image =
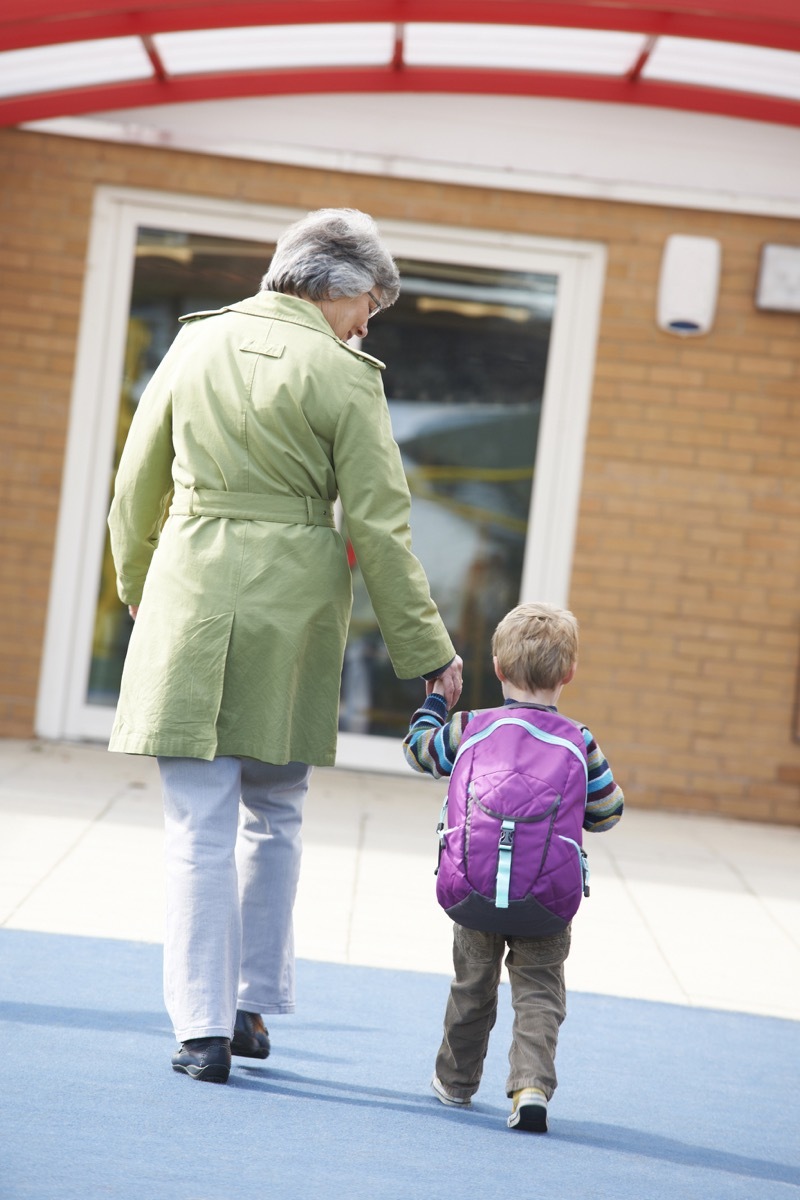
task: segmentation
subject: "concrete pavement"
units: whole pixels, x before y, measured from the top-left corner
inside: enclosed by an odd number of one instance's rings
[[[616,830],[587,838],[593,889],[577,918],[566,980],[571,990],[800,1020],[800,830],[691,815],[628,810]],[[109,754],[97,745],[0,740],[0,925],[5,928],[158,943],[163,933],[162,829],[157,768],[152,759]],[[317,961],[450,974],[450,924],[434,898],[435,827],[445,787],[421,777],[316,769],[306,809],[303,870],[296,909],[297,956]]]

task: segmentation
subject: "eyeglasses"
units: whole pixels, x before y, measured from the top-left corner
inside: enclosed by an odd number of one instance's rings
[[[366,294],[367,294],[373,306],[369,310],[367,319],[370,319],[382,311],[382,303],[376,299],[372,292],[368,290]]]

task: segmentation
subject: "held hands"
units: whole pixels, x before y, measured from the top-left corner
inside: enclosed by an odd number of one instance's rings
[[[457,655],[453,661],[441,675],[434,679],[426,681],[426,695],[435,694],[443,696],[449,709],[453,708],[461,695],[462,687],[463,660]]]

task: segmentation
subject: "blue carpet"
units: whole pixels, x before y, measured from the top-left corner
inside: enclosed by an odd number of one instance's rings
[[[227,1087],[197,1083],[169,1069],[173,1040],[161,1003],[161,948],[153,945],[0,931],[0,1034],[3,1048],[0,1099],[0,1195],[5,1200],[229,1200],[274,1197],[278,1200],[501,1200],[535,1196],[563,1200],[795,1200],[800,1196],[799,1023],[573,993],[559,1048],[560,1087],[550,1107],[551,1132],[546,1138],[507,1131],[504,1086],[511,1019],[508,990],[504,987],[481,1090],[471,1112],[448,1111],[427,1090],[449,982],[444,977],[306,962],[298,963],[299,1016],[271,1019],[273,1054],[266,1063],[237,1062]]]

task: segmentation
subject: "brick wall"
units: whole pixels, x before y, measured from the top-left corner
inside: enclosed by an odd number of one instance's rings
[[[496,192],[233,161],[146,148],[119,146],[0,130],[1,223],[0,286],[0,485],[3,508],[0,589],[0,736],[32,735],[93,188],[113,184],[301,207],[352,205],[381,216],[604,242],[609,257],[570,602],[582,622],[581,668],[563,707],[594,726],[632,805],[711,812],[800,825],[800,744],[793,739],[798,668],[800,588],[800,437],[798,418],[800,317],[756,312],[752,299],[762,242],[800,243],[800,221]],[[673,232],[717,236],[723,244],[723,272],[716,326],[710,337],[687,342],[660,333],[654,325],[655,293],[664,238]]]

